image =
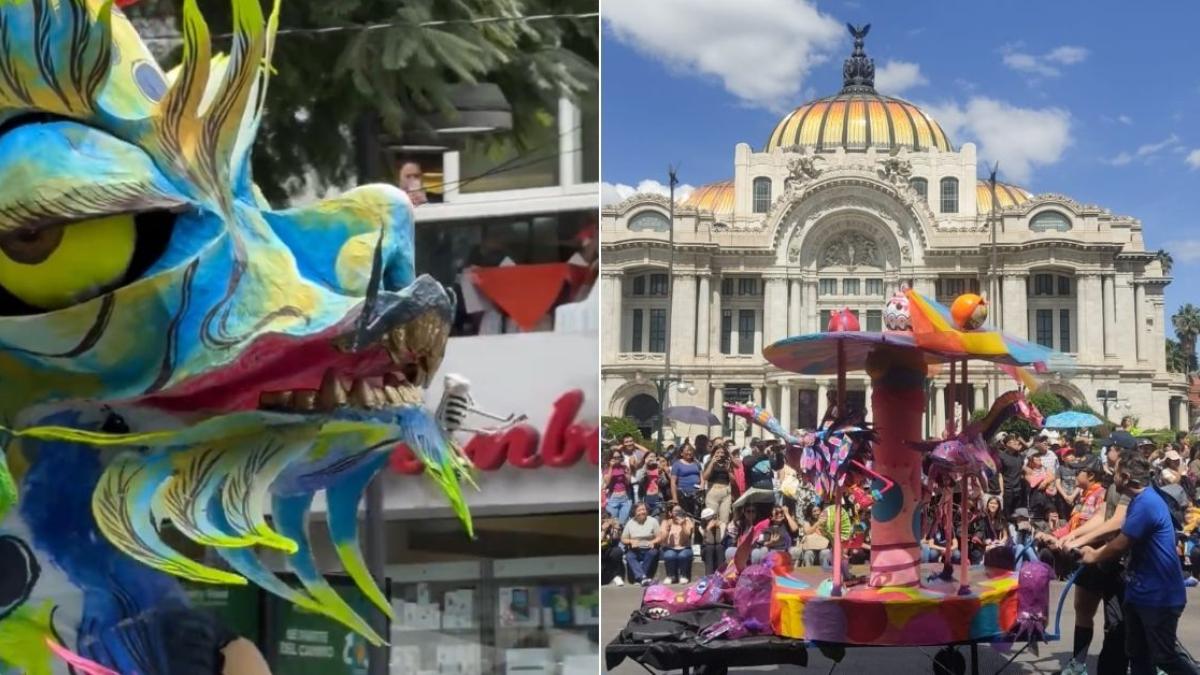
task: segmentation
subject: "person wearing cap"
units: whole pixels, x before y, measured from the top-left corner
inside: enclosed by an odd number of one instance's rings
[[[1198,675],[1200,671],[1191,661],[1180,653],[1177,644],[1178,621],[1186,605],[1186,595],[1182,570],[1176,554],[1176,535],[1170,508],[1162,495],[1152,485],[1153,467],[1146,458],[1135,454],[1119,459],[1113,482],[1121,492],[1131,498],[1118,536],[1098,548],[1080,546],[1081,561],[1087,564],[1098,564],[1128,555],[1127,580],[1122,607],[1125,621],[1126,647],[1133,675],[1152,675],[1158,670],[1171,675]]]
[[[724,542],[726,530],[725,524],[717,517],[717,513],[711,508],[704,508],[701,514],[701,556],[705,570],[705,575],[711,575],[723,567],[725,559],[724,550]]]
[[[1028,561],[1034,561],[1038,559],[1037,553],[1034,549],[1035,535],[1031,522],[1031,515],[1027,507],[1018,507],[1012,512],[1009,539],[1017,560],[1024,559]]]
[[[1058,499],[1057,506],[1060,516],[1064,519],[1070,519],[1081,495],[1080,489],[1076,484],[1076,477],[1079,471],[1093,463],[1094,459],[1090,452],[1090,445],[1083,442],[1076,442],[1070,449],[1070,453],[1062,456],[1059,466],[1057,476]]]
[[[1033,455],[1039,456],[1041,460],[1041,464],[1048,472],[1052,476],[1056,475],[1059,461],[1058,456],[1050,450],[1050,438],[1045,432],[1037,436],[1032,446],[1026,453],[1026,459]]]
[[[1120,561],[1110,561],[1100,565],[1085,565],[1076,577],[1074,598],[1075,624],[1072,657],[1062,672],[1071,675],[1086,672],[1085,661],[1094,633],[1095,614],[1102,601],[1104,608],[1104,625],[1103,642],[1098,661],[1097,672],[1101,675],[1127,672],[1128,658],[1125,651],[1124,625],[1121,604],[1124,594],[1123,567]],[[1102,468],[1101,480],[1107,484],[1103,511],[1097,509],[1093,516],[1054,544],[1055,548],[1065,551],[1080,545],[1105,541],[1116,534],[1124,523],[1129,497],[1118,490],[1112,478],[1123,457],[1130,456],[1136,444],[1132,436],[1115,431],[1105,452],[1107,463]]]

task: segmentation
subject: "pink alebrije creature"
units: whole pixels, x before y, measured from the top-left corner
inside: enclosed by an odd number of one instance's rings
[[[1030,561],[1023,564],[1018,575],[1018,608],[1017,621],[1013,631],[1015,641],[1045,641],[1045,631],[1048,619],[1049,607],[1049,583],[1054,574],[1053,569],[1048,565],[1039,561]]]
[[[904,288],[900,288],[887,302],[882,312],[882,320],[887,331],[908,332],[912,331],[910,302]]]
[[[826,331],[828,332],[861,331],[859,320],[856,315],[848,307],[832,312],[830,318]]]

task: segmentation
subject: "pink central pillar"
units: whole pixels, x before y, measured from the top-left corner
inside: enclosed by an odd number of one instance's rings
[[[872,379],[873,424],[879,438],[874,446],[874,470],[896,483],[873,506],[871,514],[871,550],[869,587],[920,585],[920,544],[921,516],[920,511],[922,455],[906,443],[921,439],[921,421],[924,410],[926,369],[922,355],[917,350],[884,346],[872,353],[867,362],[867,371]]]

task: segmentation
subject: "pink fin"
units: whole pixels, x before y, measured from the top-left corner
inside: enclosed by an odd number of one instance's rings
[[[78,671],[86,675],[120,675],[120,674],[91,660],[76,654],[47,635],[46,642],[52,651],[60,658]]]

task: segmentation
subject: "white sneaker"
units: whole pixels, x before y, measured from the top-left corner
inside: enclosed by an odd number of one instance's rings
[[[652,585],[653,584],[653,580],[649,578],[645,578],[641,581],[641,585],[644,587],[648,587]]]
[[[621,586],[625,585],[624,580],[618,575],[613,578],[611,583],[615,586]]]
[[[685,577],[679,577],[677,581],[677,583],[685,585],[689,583],[689,578]]]

